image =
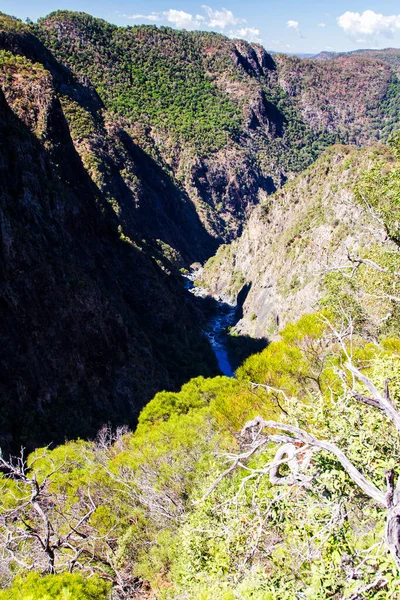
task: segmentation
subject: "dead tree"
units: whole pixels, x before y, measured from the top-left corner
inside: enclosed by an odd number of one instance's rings
[[[4,472],[6,477],[13,480],[19,487],[19,494],[15,498],[14,507],[2,507],[0,518],[0,527],[3,533],[5,550],[9,553],[10,557],[22,566],[29,568],[27,562],[23,560],[18,549],[29,541],[38,543],[45,557],[45,572],[54,574],[56,570],[56,555],[64,550],[68,552],[69,560],[68,570],[72,571],[79,557],[84,550],[81,543],[86,537],[85,526],[96,509],[89,490],[87,495],[88,501],[86,512],[71,522],[66,515],[62,516],[63,525],[67,524],[66,532],[62,536],[57,532],[60,528],[56,521],[57,508],[56,500],[49,491],[49,486],[53,476],[58,471],[65,465],[57,467],[39,482],[35,473],[27,466],[22,448],[20,456],[12,458],[7,460],[0,455],[0,467]]]

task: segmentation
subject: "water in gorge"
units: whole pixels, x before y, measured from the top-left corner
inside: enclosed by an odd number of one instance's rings
[[[210,317],[203,331],[209,340],[215,355],[217,359],[220,370],[226,377],[234,377],[234,371],[229,358],[227,347],[227,330],[236,323],[237,306],[221,299],[222,298],[214,298],[217,304],[216,312]],[[204,298],[210,295],[207,289],[195,285],[195,282],[199,275],[199,269],[190,272],[184,275],[186,289],[196,296]]]

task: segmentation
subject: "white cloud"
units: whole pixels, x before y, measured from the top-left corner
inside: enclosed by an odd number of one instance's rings
[[[371,10],[367,10],[362,13],[347,11],[337,19],[338,25],[347,33],[351,35],[360,35],[358,34],[369,36],[384,35],[389,37],[397,31],[400,31],[400,15],[396,15],[386,16],[380,13],[376,13]]]
[[[160,22],[166,22],[170,23],[177,28],[182,28],[190,30],[205,28],[224,30],[229,26],[236,26],[247,23],[246,19],[236,17],[231,11],[224,8],[220,10],[215,10],[207,5],[202,5],[205,15],[198,14],[194,15],[183,10],[171,9],[161,12],[152,12],[146,15],[142,14],[135,14],[130,16],[122,15],[130,19],[138,21],[148,21],[153,23]],[[241,27],[237,29],[231,29],[228,34],[231,37],[238,37],[246,39],[250,41],[261,43],[260,32],[258,28],[252,27]]]
[[[326,26],[326,24],[324,23],[320,23],[319,22],[318,27],[325,28]]]
[[[233,38],[237,38],[244,39],[250,42],[261,43],[263,42],[260,36],[260,31],[258,28],[248,27],[243,27],[236,30],[229,31],[229,37]]]
[[[122,16],[126,16],[126,18],[134,20],[147,20],[153,22],[159,21],[163,21],[164,19],[162,13],[152,13],[148,15],[136,14],[130,16],[126,15],[122,15]]]
[[[287,26],[288,28],[292,28],[296,30],[297,31],[299,31],[299,22],[294,20],[291,20],[287,21]]]
[[[169,9],[168,11],[164,11],[163,14],[166,20],[174,25],[179,28],[183,28],[189,30],[197,29],[200,28],[202,19],[200,19],[191,14],[181,10]]]
[[[229,25],[236,25],[247,22],[246,20],[235,17],[231,11],[224,8],[220,10],[214,10],[210,7],[206,5],[201,6],[205,10],[207,17],[206,24],[212,28],[224,29]]]

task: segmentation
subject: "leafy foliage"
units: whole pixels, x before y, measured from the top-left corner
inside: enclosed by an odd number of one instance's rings
[[[96,577],[88,579],[77,573],[73,574],[65,573],[61,575],[40,577],[38,573],[31,573],[26,578],[18,577],[14,581],[12,588],[4,591],[0,591],[0,600],[7,600],[105,600],[109,597],[110,587],[107,583]]]
[[[384,221],[388,234],[396,243],[400,245],[400,168],[399,164],[400,154],[400,133],[398,132],[391,137],[390,144],[393,150],[392,162],[379,160],[375,161],[373,167],[368,171],[364,173],[357,185],[356,191],[360,202],[368,203]]]
[[[327,453],[318,453],[312,463],[313,478],[311,487],[274,487],[265,475],[265,467],[271,460],[275,449],[271,446],[243,461],[244,468],[223,479],[205,500],[200,500],[226,467],[225,460],[239,449],[235,432],[245,420],[258,414],[296,424],[323,438],[332,437],[364,475],[383,481],[385,469],[397,466],[400,453],[399,442],[384,417],[353,399],[352,390],[362,391],[350,378],[339,375],[349,352],[355,365],[367,372],[379,389],[388,378],[393,402],[400,404],[400,340],[388,339],[378,346],[352,335],[339,344],[326,314],[308,315],[283,330],[282,339],[246,361],[237,373],[237,378],[193,379],[179,393],[161,392],[144,408],[134,434],[103,428],[95,442],[70,442],[55,449],[40,449],[28,457],[29,477],[34,477],[43,490],[37,499],[50,521],[56,557],[55,574],[42,578],[33,573],[3,592],[4,598],[14,598],[16,588],[30,599],[29,593],[58,593],[67,598],[106,598],[109,587],[98,579],[83,580],[78,571],[96,574],[113,585],[114,593],[120,598],[128,590],[148,589],[159,599],[264,599],[294,598],[301,594],[314,600],[339,597],[347,598],[371,583],[371,599],[378,590],[372,585],[378,574],[385,595],[393,592],[398,578],[381,540],[383,532],[383,511],[361,494],[337,462]],[[3,556],[2,581],[6,585],[25,562],[28,569],[44,570],[43,552],[26,523],[40,535],[42,521],[26,502],[28,483],[3,476],[0,513]],[[62,543],[71,530],[70,547]],[[74,575],[64,573],[72,563]],[[22,530],[27,534],[21,544]]]

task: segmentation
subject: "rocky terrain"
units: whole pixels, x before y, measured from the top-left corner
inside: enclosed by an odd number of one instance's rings
[[[111,205],[79,155],[71,137],[70,114],[62,108],[68,97],[77,111],[95,113],[101,102],[96,94],[75,81],[40,43],[29,35],[2,31],[1,44],[16,51],[2,50],[1,58],[0,131],[1,180],[0,203],[1,242],[0,405],[0,446],[5,451],[22,443],[29,446],[60,441],[73,436],[92,436],[104,422],[134,423],[140,408],[161,388],[174,389],[193,375],[217,373],[217,367],[209,345],[200,332],[201,315],[182,287],[157,244],[127,235]],[[178,218],[169,233],[185,254],[184,236],[178,232]],[[163,186],[162,179],[154,183],[151,170],[148,185]],[[141,172],[144,180],[147,174],[144,167]]]
[[[270,55],[261,46],[211,33],[178,31],[166,27],[144,26],[120,28],[83,14],[58,11],[41,20],[31,29],[55,55],[89,89],[95,88],[103,103],[108,122],[117,122],[142,150],[152,158],[174,182],[182,197],[190,199],[209,235],[218,243],[234,239],[239,233],[252,208],[289,178],[312,163],[324,148],[337,141],[358,145],[371,143],[381,137],[385,140],[398,122],[400,88],[395,69],[379,56],[352,55],[335,59],[326,63],[281,55]],[[120,175],[126,186],[136,193],[129,169],[120,169]],[[105,181],[102,173],[103,183],[118,205],[120,201],[117,190]],[[86,151],[97,153],[92,144],[86,143]]]
[[[343,282],[336,280],[332,286],[332,278],[344,272],[350,275],[354,264],[350,261],[366,253],[394,253],[398,258],[398,246],[390,240],[384,222],[378,220],[367,205],[356,194],[355,185],[364,171],[368,171],[378,160],[393,164],[394,156],[384,146],[362,150],[355,150],[345,146],[334,146],[325,152],[316,163],[254,210],[242,236],[231,244],[221,246],[216,255],[207,262],[200,279],[213,293],[233,302],[242,295],[243,299],[243,317],[235,327],[234,332],[255,337],[274,338],[285,324],[295,321],[306,313],[312,312],[328,304],[345,305],[345,296],[341,297]],[[365,281],[359,291],[353,286],[351,293],[353,300],[359,302],[359,309],[366,317],[370,334],[379,330],[378,323],[391,314],[391,299],[377,301],[368,297]]]
[[[400,343],[400,156],[398,55],[392,49],[303,59],[269,54],[261,46],[211,33],[179,31],[161,26],[117,27],[83,13],[57,11],[35,24],[0,15],[0,600],[216,600],[398,598],[399,569]]]

